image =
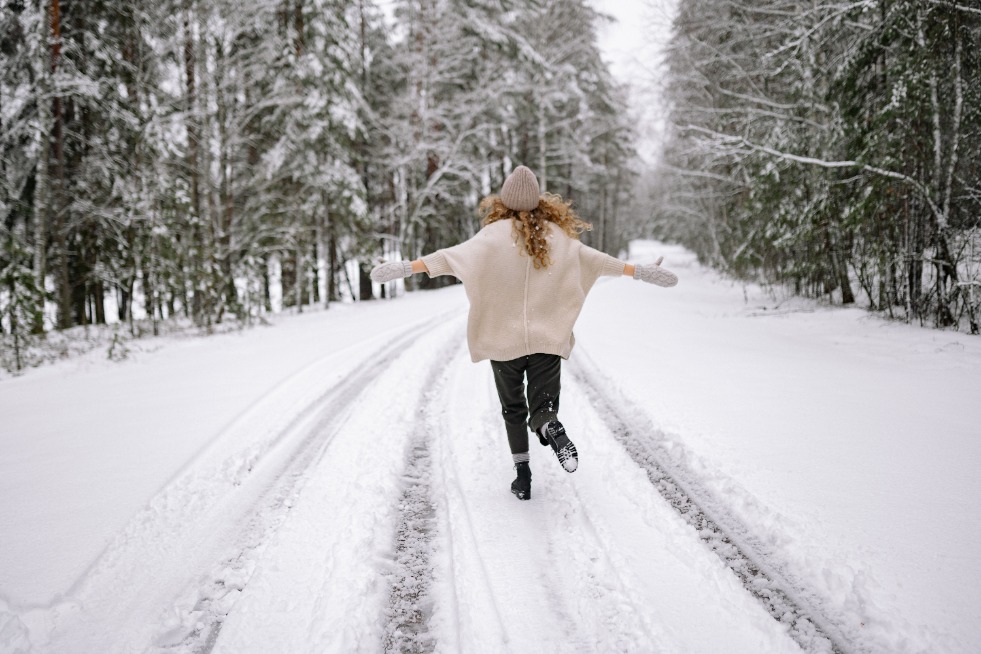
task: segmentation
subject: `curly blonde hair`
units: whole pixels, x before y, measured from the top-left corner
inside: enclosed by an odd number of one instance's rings
[[[504,219],[513,219],[513,230],[516,235],[523,236],[526,252],[533,257],[534,268],[539,269],[548,267],[552,262],[549,256],[547,237],[549,227],[547,223],[554,223],[570,237],[578,240],[581,233],[592,229],[592,225],[580,219],[572,208],[571,203],[554,194],[544,193],[540,198],[538,206],[530,211],[518,211],[506,207],[499,196],[489,196],[480,201],[479,210],[485,226]]]

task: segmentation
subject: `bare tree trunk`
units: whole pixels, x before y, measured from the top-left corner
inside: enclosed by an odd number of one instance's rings
[[[624,237],[617,232],[618,228],[621,191],[623,182],[623,175],[624,169],[622,165],[618,165],[616,177],[610,210],[610,216],[608,220],[612,238],[612,247],[618,251],[626,242]],[[619,252],[613,252],[615,256]]]
[[[837,269],[838,275],[838,281],[842,291],[842,304],[854,304],[855,300],[855,297],[851,287],[847,269],[847,259],[840,257],[840,263]]]
[[[347,271],[347,266],[342,265],[341,270],[344,276],[350,294],[353,300],[358,299],[355,294],[354,288],[349,275]]]
[[[20,338],[20,328],[18,322],[18,311],[14,308],[9,312],[10,328],[10,332],[13,337],[15,361],[15,370],[20,371],[22,368]],[[8,290],[11,300],[16,299],[17,292],[14,277],[10,276],[8,284]],[[3,334],[2,325],[0,325],[0,334]]]
[[[303,254],[302,246],[299,243],[295,249],[295,264],[294,289],[295,301],[298,313],[302,313],[303,301],[303,279],[304,275]]]
[[[220,218],[218,199],[212,174],[213,153],[209,144],[211,131],[210,106],[214,94],[210,91],[215,82],[214,77],[208,75],[208,49],[210,44],[208,37],[208,15],[203,11],[198,13],[199,37],[196,43],[197,49],[197,61],[202,73],[198,81],[195,111],[198,117],[201,140],[199,147],[200,178],[202,199],[202,210],[207,214],[201,216],[202,224],[206,226],[203,237],[201,258],[205,266],[205,274],[202,281],[205,304],[205,323],[210,334],[213,323],[221,323],[224,306],[219,290],[221,282],[218,278],[220,263],[216,255],[216,248]]]
[[[38,68],[38,103],[39,149],[36,176],[34,216],[34,256],[33,265],[36,288],[40,291],[38,310],[34,312],[35,319],[31,327],[32,333],[39,334],[44,332],[43,316],[45,280],[46,276],[47,229],[49,214],[51,187],[49,169],[49,160],[51,149],[51,129],[52,117],[50,92],[51,62],[48,47],[42,47],[42,60]],[[45,10],[41,14],[42,45],[48,46],[52,29],[51,20],[51,10],[45,3]]]
[[[191,205],[196,217],[200,217],[200,188],[198,174],[198,152],[200,137],[195,115],[196,105],[196,92],[195,51],[191,25],[191,14],[193,0],[188,0],[184,17],[184,35],[185,99],[185,123],[188,136],[188,149],[187,156],[188,172],[190,177]]]
[[[607,201],[607,192],[608,184],[604,182],[601,186],[601,191],[599,200],[600,204],[598,238],[597,249],[605,252],[606,223]],[[604,149],[603,165],[605,170],[608,162],[608,154],[605,147]]]
[[[319,238],[315,238],[311,246],[312,267],[311,271],[310,296],[310,304],[319,304],[320,300],[319,279],[319,256],[320,256],[318,244],[320,243]]]
[[[337,290],[337,272],[336,239],[332,217],[330,211],[329,198],[325,190],[322,194],[325,215],[321,237],[324,241],[326,264],[325,296],[324,301],[325,308],[329,307],[330,303],[338,300]]]
[[[219,165],[220,175],[219,186],[220,204],[217,248],[220,273],[224,282],[224,305],[237,314],[241,313],[233,271],[233,255],[231,245],[231,234],[234,217],[234,193],[232,188],[228,117],[228,101],[223,90],[225,79],[225,57],[227,53],[223,51],[216,52],[218,76],[216,86],[217,116],[219,132]]]
[[[102,281],[97,281],[92,286],[92,299],[94,311],[94,322],[97,324],[105,324],[106,322],[105,314],[104,291],[104,286]]]
[[[118,300],[117,315],[120,322],[125,322],[127,319],[127,315],[129,303],[130,292],[129,287],[120,285],[118,288],[119,294]]]
[[[264,310],[268,313],[272,312],[269,266],[269,260],[267,255],[263,255],[261,258],[261,275],[263,287],[262,291],[263,295],[263,304]]]
[[[337,255],[337,248],[336,235],[332,227],[328,239],[328,277],[327,302],[339,301],[338,270],[340,266]]]
[[[538,172],[540,187],[540,191],[544,194],[547,190],[547,125],[545,107],[543,100],[539,99],[537,107],[538,113],[537,129],[539,150],[538,153]]]
[[[58,309],[57,325],[60,330],[71,327],[73,323],[73,302],[71,281],[69,271],[69,260],[66,213],[65,182],[65,169],[63,135],[63,117],[61,97],[56,93],[53,99],[53,126],[55,173],[57,184],[57,191],[52,194],[53,222],[54,241],[57,260],[56,270]],[[51,45],[51,74],[55,73],[59,68],[61,49],[61,21],[59,0],[52,0],[50,5]]]
[[[196,63],[195,47],[192,29],[192,14],[194,0],[187,0],[183,19],[184,39],[185,105],[185,127],[188,139],[186,159],[190,185],[190,200],[193,225],[190,236],[192,251],[196,248],[200,251],[191,263],[192,275],[191,290],[193,294],[191,301],[190,312],[196,324],[200,323],[203,311],[202,282],[203,272],[200,252],[203,238],[200,230],[201,210],[199,170],[199,153],[200,138],[196,113],[197,104]]]
[[[358,271],[359,269],[359,295],[358,299],[361,301],[374,300],[372,281],[369,274],[370,271],[365,264],[359,262]]]

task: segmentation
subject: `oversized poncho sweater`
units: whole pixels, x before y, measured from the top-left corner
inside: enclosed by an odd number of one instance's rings
[[[512,220],[500,220],[485,227],[466,242],[422,257],[431,276],[452,275],[462,280],[470,305],[468,324],[468,344],[472,360],[476,362],[485,359],[505,361],[536,353],[554,354],[568,359],[575,342],[573,328],[589,291],[600,275],[623,275],[625,263],[611,256],[584,245],[579,240],[569,237],[557,225],[549,225],[548,242],[551,265],[536,270],[533,257],[526,252],[523,237],[513,229]]]

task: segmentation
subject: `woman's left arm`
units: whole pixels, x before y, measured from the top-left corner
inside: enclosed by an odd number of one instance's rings
[[[652,264],[644,264],[636,266],[630,265],[625,266],[624,275],[629,274],[634,278],[649,283],[664,287],[674,287],[678,282],[678,277],[673,273],[661,267],[663,256],[658,258],[656,262]],[[627,268],[633,269],[628,273]]]

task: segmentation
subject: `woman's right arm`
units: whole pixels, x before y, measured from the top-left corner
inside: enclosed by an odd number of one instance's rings
[[[451,261],[459,262],[467,257],[477,237],[476,236],[453,247],[438,250],[413,261],[404,261],[385,263],[376,266],[371,273],[371,278],[376,282],[382,283],[420,273],[426,273],[431,277],[446,275],[452,275],[460,278],[460,274]]]
[[[377,266],[371,271],[371,275],[372,280],[378,283],[385,283],[409,276],[417,273],[430,272],[426,264],[422,259],[418,259],[411,262],[403,261],[384,263]]]

